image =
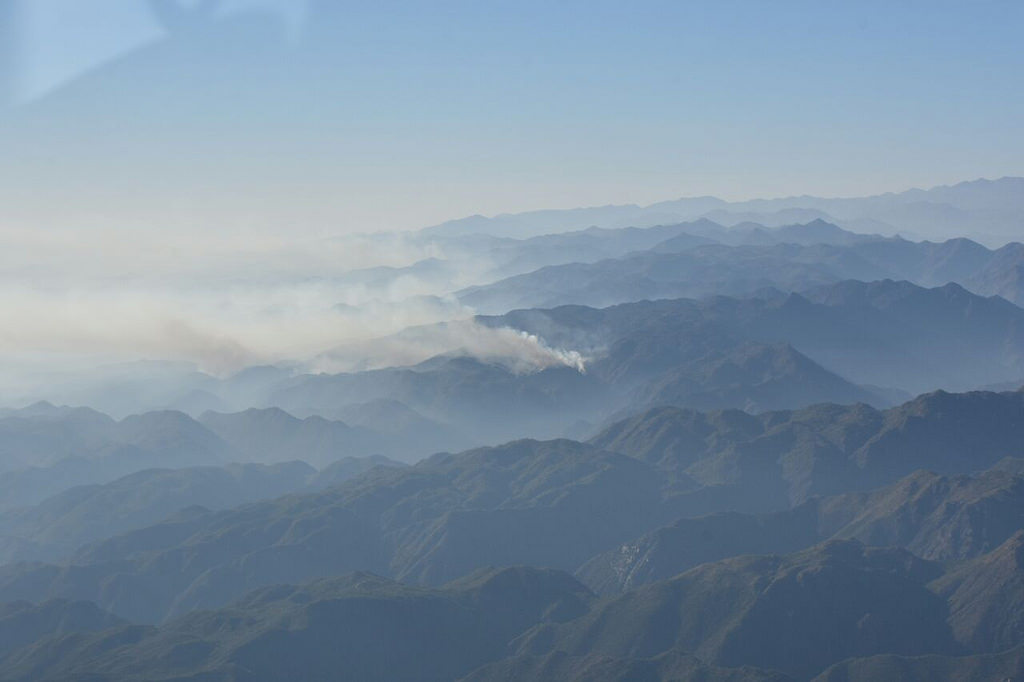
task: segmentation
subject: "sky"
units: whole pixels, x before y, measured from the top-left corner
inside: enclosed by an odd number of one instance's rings
[[[149,230],[296,231],[323,234],[415,228],[466,215],[614,203],[638,203],[709,194],[731,199],[804,194],[850,196],[1024,173],[1023,4],[1019,1],[781,2],[574,2],[346,2],[342,0],[88,0],[0,0],[17,19],[5,29],[7,70],[15,95],[0,123],[1,220],[23,229],[42,227]]]
[[[1024,173],[1023,2],[634,1],[572,0],[349,2],[342,0],[0,0],[0,387],[22,386],[50,397],[54,372],[75,373],[137,360],[175,361],[223,376],[255,363],[297,363],[305,369],[338,371],[472,339],[478,348],[524,346],[528,357],[567,359],[529,339],[445,327],[458,338],[399,340],[399,350],[377,340],[411,326],[466,319],[474,313],[449,295],[488,269],[483,256],[464,256],[451,281],[435,282],[404,275],[380,289],[351,283],[350,270],[452,255],[400,232],[474,214],[658,201],[701,194],[733,199],[795,195],[852,196]]]

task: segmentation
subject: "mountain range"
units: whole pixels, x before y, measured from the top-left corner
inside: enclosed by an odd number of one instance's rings
[[[678,225],[679,234],[653,246],[602,260],[567,260],[457,292],[461,301],[484,313],[502,313],[511,309],[576,304],[602,306],[646,299],[752,294],[769,287],[793,292],[850,279],[869,281],[886,279],[907,280],[929,288],[955,282],[981,295],[998,295],[1017,303],[1024,302],[1024,247],[1016,241],[992,250],[968,239],[958,238],[938,243],[858,235],[821,221],[769,230],[757,225],[744,230],[742,225],[728,230],[708,222]]]
[[[339,486],[222,511],[196,509],[82,548],[62,565],[17,564],[0,569],[0,597],[92,599],[124,618],[153,622],[195,608],[218,606],[250,589],[278,582],[296,582],[356,570],[437,585],[488,565],[539,565],[573,571],[595,557],[678,518],[722,511],[783,511],[795,506],[795,523],[784,523],[798,548],[830,535],[799,534],[796,529],[819,526],[813,510],[798,507],[819,495],[870,489],[890,484],[924,467],[945,475],[979,471],[1021,453],[1024,393],[935,393],[887,411],[829,405],[756,416],[738,411],[708,413],[662,408],[612,426],[588,444],[571,441],[517,441],[503,446],[435,456],[410,467],[376,467]],[[974,540],[974,552],[989,549],[1018,518],[1011,503],[995,516],[1006,522],[985,531],[993,541]],[[903,542],[930,556],[927,545],[883,533],[887,544]],[[105,579],[115,567],[122,578],[115,589]],[[857,509],[874,501],[860,496],[845,504]],[[944,528],[957,520],[945,507]],[[605,499],[617,500],[614,508],[601,505]],[[858,514],[848,510],[851,528]],[[1008,471],[991,474],[1012,479]]]
[[[96,369],[95,375],[54,380],[49,402],[0,409],[0,681],[259,682],[285,679],[432,682],[855,682],[879,680],[1006,680],[1024,676],[1024,246],[1010,239],[1024,222],[1021,178],[1007,178],[876,197],[726,202],[713,198],[467,219],[404,235],[375,235],[363,245],[401,250],[385,265],[308,277],[316,288],[346,294],[328,303],[334,325],[361,325],[373,314],[416,321],[394,333],[345,341],[310,358],[213,376],[183,362],[143,361]]]
[[[798,407],[826,401],[887,406],[920,392],[938,389],[961,390],[1024,383],[1024,310],[998,297],[981,297],[954,284],[928,289],[906,282],[886,280],[874,282],[845,281],[793,293],[768,288],[752,296],[640,301],[597,309],[580,306],[518,310],[499,316],[478,316],[475,322],[498,333],[510,330],[537,339],[551,364],[530,370],[456,348],[417,365],[338,374],[294,375],[266,385],[264,402],[296,414],[350,416],[372,404],[412,415],[436,450],[504,441],[515,437],[583,436],[611,417],[661,404],[710,409],[737,407],[752,411]],[[584,372],[563,358],[570,351],[584,357]],[[392,456],[399,448],[388,449],[378,450]],[[373,428],[387,429],[378,419]]]
[[[0,653],[0,679],[280,679],[285,666],[315,679],[344,667],[351,679],[553,679],[587,670],[580,680],[677,679],[753,680],[868,679],[877,671],[912,664],[942,680],[966,669],[1003,669],[1024,636],[1024,476],[1024,392],[935,393],[887,410],[830,404],[761,413],[658,407],[609,425],[589,442],[522,440],[400,466],[383,459],[343,460],[319,472],[302,463],[154,470],[102,485],[70,490],[34,508],[7,512],[0,523],[65,552],[55,563],[25,562],[0,567],[0,603],[10,602],[10,617],[43,623]],[[132,428],[166,422],[139,418]]]
[[[440,236],[483,234],[520,238],[589,228],[643,227],[697,219],[706,216],[737,223],[749,221],[778,225],[780,220],[816,218],[839,222],[842,226],[859,231],[902,233],[942,238],[972,235],[997,245],[1019,238],[1024,210],[1024,178],[1005,177],[995,180],[982,179],[924,190],[918,189],[858,198],[822,198],[809,196],[729,202],[713,197],[697,197],[666,201],[644,206],[628,205],[506,214],[489,218],[478,215],[447,222],[427,229],[428,234]]]

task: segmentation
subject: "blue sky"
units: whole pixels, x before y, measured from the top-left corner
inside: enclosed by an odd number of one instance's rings
[[[612,203],[644,202],[709,193],[734,199],[795,194],[853,195],[1024,173],[1024,46],[1024,2],[558,2],[381,2],[230,0],[209,21],[168,33],[145,0],[28,0],[19,28],[21,101],[5,120],[0,178],[23,182],[2,198],[19,204],[7,218],[25,222],[93,220],[129,224],[257,225],[343,232],[416,227],[468,214]]]

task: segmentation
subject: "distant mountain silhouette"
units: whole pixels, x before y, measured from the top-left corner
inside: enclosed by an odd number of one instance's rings
[[[374,431],[315,416],[299,419],[278,408],[254,409],[228,414],[208,412],[200,416],[199,422],[218,435],[247,461],[268,463],[280,461],[289,457],[301,459],[321,468],[345,456],[363,456],[392,451],[386,439]]]
[[[981,295],[999,295],[1017,303],[1024,303],[1024,290],[1020,285],[1024,268],[1024,247],[1014,241],[993,251],[962,237],[939,243],[877,238],[849,233],[821,220],[767,231],[759,226],[694,230],[720,243],[708,244],[685,232],[647,249],[602,260],[568,260],[458,292],[460,300],[484,313],[500,313],[516,308],[577,304],[603,306],[646,299],[727,295],[748,295],[766,287],[795,292],[848,279],[869,281],[883,279],[908,280],[923,286],[939,286],[953,281]]]
[[[784,211],[814,211],[813,217],[856,227],[872,224],[876,228],[888,228],[890,234],[902,231],[938,238],[968,235],[983,239],[997,246],[1018,238],[1024,207],[1019,197],[1024,193],[1024,178],[1006,177],[995,180],[982,179],[924,190],[918,189],[858,198],[822,198],[805,196],[730,202],[712,197],[699,197],[665,201],[642,207],[631,205],[540,211],[501,215],[490,218],[476,216],[447,222],[427,229],[431,235],[449,235],[479,233],[518,238],[582,229],[593,226],[608,228],[632,226],[641,227],[693,220],[705,216],[722,219],[724,213],[745,213],[744,218],[772,222],[771,216]],[[808,216],[806,212],[789,215]]]

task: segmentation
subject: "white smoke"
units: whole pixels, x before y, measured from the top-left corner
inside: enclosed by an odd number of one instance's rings
[[[585,359],[582,354],[577,351],[553,348],[549,346],[537,336],[520,330],[512,330],[508,327],[497,330],[502,331],[507,330],[515,332],[525,341],[527,345],[536,349],[539,353],[537,359],[544,358],[551,361],[549,365],[538,363],[538,366],[546,366],[561,364],[573,368],[581,374],[586,374]]]
[[[537,336],[508,327],[491,327],[478,323],[473,318],[419,327],[412,327],[387,337],[347,342],[318,357],[310,366],[312,371],[332,373],[355,371],[393,366],[411,366],[438,355],[455,354],[470,356],[485,362],[500,364],[519,374],[531,373],[552,367],[568,366],[582,373],[586,371],[586,360],[579,352],[551,347]]]
[[[511,329],[494,329],[472,322],[474,311],[460,303],[450,292],[486,277],[487,262],[446,254],[437,244],[401,234],[290,238],[279,235],[237,235],[219,231],[214,234],[77,230],[28,230],[9,227],[0,231],[6,249],[0,249],[0,350],[6,367],[75,368],[138,361],[169,361],[190,364],[202,372],[224,377],[252,365],[277,364],[303,371],[347,371],[419,363],[437,354],[459,352],[524,373],[563,364],[584,372],[584,357],[573,351],[550,347],[540,338]],[[10,372],[0,366],[0,386],[11,384]]]

